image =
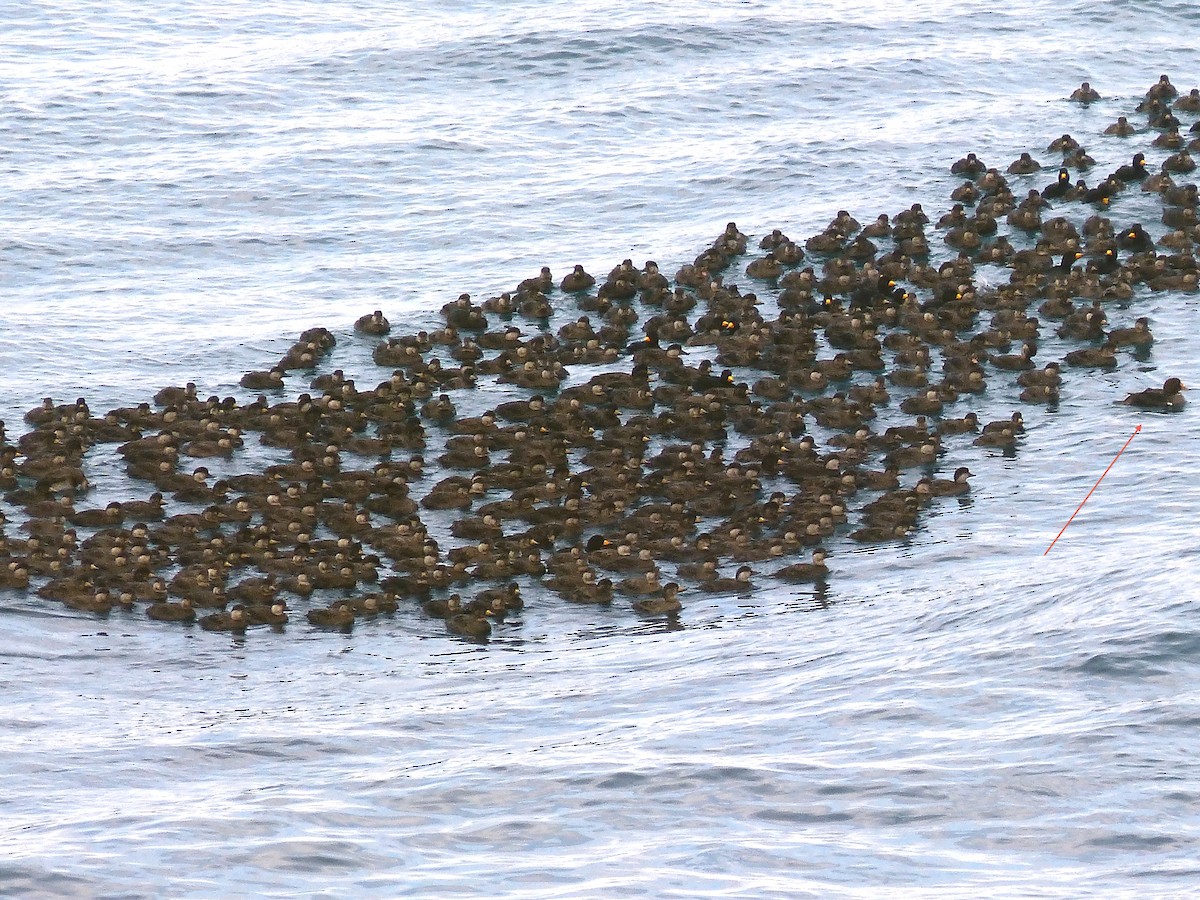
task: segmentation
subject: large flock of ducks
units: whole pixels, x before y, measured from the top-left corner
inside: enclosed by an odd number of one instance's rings
[[[950,168],[961,179],[948,213],[932,223],[919,205],[861,224],[845,211],[801,244],[776,229],[753,245],[733,223],[674,277],[627,260],[598,280],[578,266],[557,284],[548,269],[480,305],[465,294],[441,308],[442,327],[396,337],[380,310],[358,319],[355,331],[379,340],[372,357],[389,375],[370,389],[326,365],[336,337],[324,328],[309,329],[275,364],[240,381],[257,399],[201,397],[193,384],[164,388],[149,402],[96,415],[84,400],[45,403],[24,415],[29,428],[11,444],[0,422],[0,588],[91,615],[119,614],[240,634],[296,622],[345,631],[362,619],[413,611],[470,640],[485,641],[499,622],[518,626],[527,590],[538,585],[537,602],[623,604],[640,616],[675,617],[686,593],[741,593],[769,583],[824,587],[830,546],[847,541],[884,544],[909,538],[932,506],[969,493],[970,468],[954,457],[1015,452],[1025,427],[1022,412],[988,423],[966,408],[989,386],[1008,385],[1024,404],[1054,405],[1068,369],[1112,369],[1123,353],[1146,354],[1154,340],[1147,317],[1119,327],[1109,317],[1129,307],[1139,290],[1196,292],[1197,187],[1175,179],[1194,170],[1200,121],[1185,131],[1177,115],[1200,113],[1198,90],[1180,96],[1164,75],[1137,108],[1144,122],[1119,118],[1105,133],[1148,136],[1169,154],[1153,173],[1142,151],[1100,178],[1081,144],[1065,133],[1046,148],[1054,178],[1034,185],[1043,164],[1026,151],[1002,171],[969,154]],[[146,486],[136,499],[89,505],[89,450],[114,444],[133,483]],[[1159,197],[1165,231],[1158,238],[1117,212],[1131,190]],[[1184,385],[1175,377],[1125,400],[1141,408],[1179,409]],[[247,441],[270,449],[281,461],[244,470]],[[1059,361],[1039,355],[1047,331],[1072,347]],[[293,399],[267,399],[299,380],[308,388]],[[1098,94],[1085,82],[1071,100],[1094,103]],[[985,265],[1005,276],[989,284],[975,275]],[[874,420],[887,409],[896,423],[881,429]],[[743,270],[756,292],[733,283]]]

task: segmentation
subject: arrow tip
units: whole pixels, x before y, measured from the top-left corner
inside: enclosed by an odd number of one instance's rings
[[[1135,434],[1140,432],[1142,428],[1142,424],[1138,424],[1135,429]]]

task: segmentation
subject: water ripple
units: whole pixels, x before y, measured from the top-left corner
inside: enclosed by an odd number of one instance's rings
[[[111,618],[103,623],[0,590],[6,860],[0,886],[20,897],[337,893],[395,895],[780,897],[879,894],[1181,893],[1198,875],[1192,741],[1196,723],[1193,512],[1200,503],[1184,444],[1200,430],[1195,414],[1138,416],[1112,400],[1195,366],[1194,298],[1140,294],[1113,314],[1153,318],[1155,350],[1102,376],[1072,375],[1058,410],[1031,412],[1024,447],[1013,457],[955,446],[979,477],[972,500],[931,517],[921,536],[899,548],[836,553],[829,588],[690,599],[678,623],[634,622],[617,613],[534,604],[487,649],[451,641],[416,613],[342,635],[229,638]],[[919,203],[940,210],[957,182],[948,165],[969,149],[998,166],[1066,131],[1084,136],[1101,172],[1128,160],[1128,144],[1099,133],[1164,70],[1184,89],[1195,80],[1190,3],[861,4],[804,9],[768,4],[506,3],[460,0],[434,7],[389,2],[66,3],[0,11],[0,187],[5,193],[0,415],[13,427],[46,394],[116,408],[191,379],[206,393],[243,396],[236,377],[277,357],[299,330],[321,323],[336,332],[343,367],[381,379],[351,322],[380,306],[407,328],[430,327],[441,304],[463,291],[490,297],[546,265],[604,271],[627,256],[676,270],[733,218],[749,233],[813,234],[843,207],[862,219]],[[1135,425],[1144,430],[1048,557],[1043,551]],[[1016,394],[999,387],[980,399],[980,415],[1007,416]],[[1064,101],[1087,78],[1105,95],[1088,109]],[[1150,219],[1153,197],[1122,197],[1121,217]],[[121,482],[98,477],[98,492],[120,496]]]

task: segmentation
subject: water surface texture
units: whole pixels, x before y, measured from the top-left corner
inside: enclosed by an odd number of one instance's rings
[[[0,589],[1,893],[24,896],[266,896],[773,897],[861,895],[1192,894],[1200,883],[1200,781],[1193,766],[1200,628],[1195,602],[1196,415],[1142,413],[1112,402],[1173,375],[1195,382],[1197,294],[1143,292],[1112,318],[1150,317],[1157,340],[1150,354],[1105,373],[1072,372],[1057,410],[1026,407],[1027,431],[1015,455],[955,445],[976,476],[970,500],[941,504],[909,542],[872,548],[839,543],[827,593],[766,587],[749,595],[688,596],[677,628],[612,609],[534,603],[483,647],[448,638],[441,623],[409,610],[336,635],[295,624],[237,639],[116,614],[104,621]],[[1108,172],[1143,148],[1155,169],[1167,151],[1100,133],[1166,71],[1182,92],[1197,85],[1195,5],[1182,2],[843,3],[451,2],[61,2],[5,4],[0,16],[0,412],[14,441],[30,406],[85,396],[95,411],[138,403],[169,383],[242,398],[241,373],[270,366],[304,328],[326,326],[340,341],[332,362],[372,384],[383,377],[353,320],[381,308],[401,332],[436,326],[440,307],[463,291],[488,298],[549,266],[558,278],[577,263],[600,275],[627,257],[677,271],[734,220],[756,242],[774,227],[803,239],[845,208],[864,222],[920,201],[934,217],[950,207],[950,163],[972,150],[997,167],[1070,131]],[[1138,424],[1144,428],[1049,556],[1042,552]],[[1111,213],[1162,233],[1156,204],[1133,191]],[[1000,385],[972,402],[984,420],[1010,414],[1018,390]],[[1065,99],[1086,79],[1104,96],[1086,108]],[[93,462],[99,499],[116,489],[100,456]],[[1044,186],[1051,168],[1013,190]]]

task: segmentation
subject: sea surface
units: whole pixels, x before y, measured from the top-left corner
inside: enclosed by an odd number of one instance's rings
[[[103,621],[12,591],[0,591],[0,894],[10,896],[738,897],[1195,895],[1200,892],[1200,645],[1194,407],[1168,417],[1112,402],[1172,375],[1196,382],[1198,296],[1138,293],[1114,324],[1148,315],[1157,340],[1150,354],[1102,374],[1071,372],[1057,409],[1025,408],[1027,431],[1014,455],[956,443],[955,458],[975,473],[970,497],[939,505],[909,542],[875,547],[835,544],[827,592],[762,587],[749,595],[688,595],[677,626],[542,597],[483,647],[449,638],[441,624],[410,610],[333,635],[298,624],[237,639],[116,614]],[[776,227],[802,240],[846,208],[863,222],[920,203],[933,215],[950,208],[950,164],[970,150],[1001,169],[1025,150],[1049,165],[1048,141],[1068,131],[1085,144],[1103,174],[1143,148],[1155,169],[1166,152],[1100,133],[1166,72],[1183,92],[1199,83],[1195,5],[1187,2],[733,3],[231,0],[223,3],[61,0],[0,6],[0,415],[14,441],[30,406],[85,396],[94,411],[138,403],[169,383],[242,398],[241,373],[270,366],[306,327],[326,326],[340,341],[329,363],[372,384],[383,378],[353,320],[381,308],[399,331],[435,327],[441,305],[465,291],[482,300],[549,266],[558,278],[577,263],[600,275],[627,257],[675,272],[733,221],[755,240]],[[1162,233],[1154,202],[1132,191],[1110,213]],[[111,451],[88,460],[99,500],[120,495]],[[984,420],[1016,409],[1016,388],[999,385],[972,403]],[[1050,553],[1044,550],[1139,424],[1143,428]],[[1104,96],[1086,109],[1065,99],[1085,79]],[[1053,168],[1013,189],[1043,186]]]

